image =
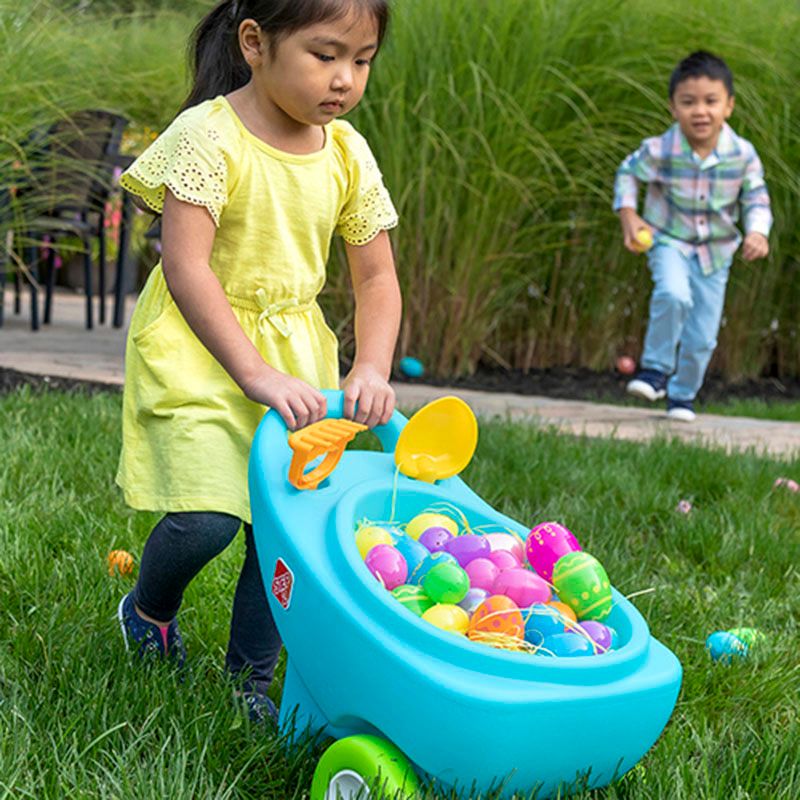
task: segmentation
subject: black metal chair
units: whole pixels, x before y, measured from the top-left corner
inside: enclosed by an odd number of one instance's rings
[[[31,290],[31,326],[38,328],[38,292],[43,276],[45,296],[43,320],[46,325],[51,321],[56,272],[55,256],[65,235],[80,240],[83,255],[86,304],[86,328],[94,328],[92,243],[96,239],[99,245],[98,273],[99,323],[106,322],[106,207],[114,189],[116,171],[129,165],[133,158],[120,155],[121,138],[128,121],[123,117],[103,110],[84,110],[33,132],[26,143],[29,167],[9,204],[17,209],[13,215],[19,252],[26,268],[14,270],[15,291],[15,312],[20,312],[20,284],[27,281]],[[113,322],[117,328],[123,325],[125,273],[131,215],[130,203],[123,192],[119,247],[116,268]],[[0,263],[0,283],[8,266]],[[10,215],[0,212],[0,220]]]

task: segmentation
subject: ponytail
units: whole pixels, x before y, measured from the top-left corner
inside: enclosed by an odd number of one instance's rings
[[[237,34],[238,16],[237,11],[242,4],[236,0],[222,0],[195,28],[189,41],[188,54],[193,80],[192,89],[181,107],[181,111],[221,94],[226,94],[246,84],[250,80],[251,72],[240,51]]]

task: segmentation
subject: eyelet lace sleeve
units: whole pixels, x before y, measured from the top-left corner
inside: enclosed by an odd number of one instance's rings
[[[347,197],[336,227],[336,232],[342,236],[347,243],[355,245],[364,245],[370,241],[382,230],[387,230],[396,226],[398,222],[398,216],[390,196],[384,184],[376,161],[365,139],[353,129],[348,127],[345,138],[350,184]]]
[[[219,133],[187,117],[187,111],[174,121],[121,176],[120,182],[124,189],[141,198],[147,206],[157,213],[162,213],[166,188],[179,200],[206,208],[218,227],[223,208],[227,201],[227,165],[223,151],[219,144]]]

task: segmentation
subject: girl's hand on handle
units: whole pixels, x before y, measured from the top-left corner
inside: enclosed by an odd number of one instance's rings
[[[326,400],[323,394],[301,379],[285,374],[265,364],[262,370],[252,378],[242,382],[241,387],[248,399],[275,409],[280,415],[289,429],[294,430],[307,426],[324,418],[327,410]]]
[[[641,246],[636,243],[636,234],[643,228],[650,230],[652,234],[652,227],[644,220],[639,216],[635,209],[631,208],[622,208],[618,211],[623,234],[625,248],[631,252],[637,254],[642,252]]]
[[[389,383],[378,370],[370,365],[355,365],[343,382],[344,396],[344,416],[372,428],[380,424],[386,424],[391,417],[395,407],[395,392]]]

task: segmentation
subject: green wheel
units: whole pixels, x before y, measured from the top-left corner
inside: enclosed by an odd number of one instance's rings
[[[410,763],[400,750],[387,740],[371,735],[355,735],[338,740],[327,749],[321,758],[315,771],[309,800],[385,800],[411,800],[420,786]]]

